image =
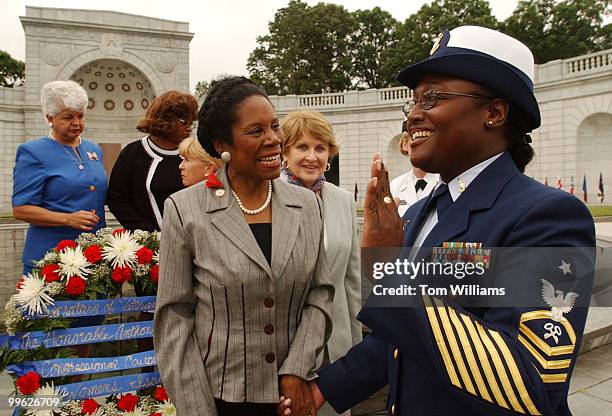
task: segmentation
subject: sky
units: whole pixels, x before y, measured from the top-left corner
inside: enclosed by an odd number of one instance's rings
[[[246,66],[249,55],[256,46],[256,37],[268,34],[268,23],[272,20],[277,9],[284,7],[288,4],[288,0],[147,0],[0,0],[0,49],[9,53],[16,59],[25,60],[25,38],[19,17],[25,15],[25,6],[104,10],[108,10],[186,22],[190,23],[190,31],[195,34],[190,45],[190,84],[192,92],[198,80],[210,80],[221,74],[249,75]],[[329,0],[328,3],[341,4],[350,11],[378,7],[389,12],[399,21],[403,21],[429,1],[415,0]],[[503,20],[509,16],[516,7],[518,0],[489,0],[493,13],[498,20]],[[319,0],[305,0],[307,4],[314,5]]]

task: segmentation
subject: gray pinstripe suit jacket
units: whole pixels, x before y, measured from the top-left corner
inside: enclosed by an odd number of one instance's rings
[[[216,415],[214,398],[235,402],[278,403],[278,375],[293,374],[306,379],[314,377],[316,358],[331,333],[330,314],[333,292],[323,245],[321,210],[315,194],[306,189],[289,185],[278,179],[273,181],[272,214],[272,265],[268,264],[229,189],[226,173],[222,171],[218,176],[227,191],[223,197],[215,196],[214,190],[199,184],[173,194],[165,203],[160,252],[160,273],[154,327],[154,339],[159,369],[164,384],[180,416],[201,415]]]

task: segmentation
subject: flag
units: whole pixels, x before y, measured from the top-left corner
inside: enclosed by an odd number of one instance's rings
[[[558,177],[556,184],[557,189],[563,189],[563,183],[561,177]]]
[[[599,182],[597,195],[600,201],[600,203],[603,203],[604,199],[604,190],[603,177],[601,171],[600,173]]]
[[[358,197],[358,187],[357,183],[355,183],[354,188],[354,198],[355,202],[357,201]]]
[[[587,191],[587,187],[586,174],[584,174],[583,179],[582,192],[583,190],[583,199],[586,204],[588,202]]]
[[[570,185],[569,189],[569,193],[573,195],[575,191],[574,186],[574,182],[573,175],[571,175]]]
[[[547,176],[545,177],[544,186],[548,186],[548,183]]]

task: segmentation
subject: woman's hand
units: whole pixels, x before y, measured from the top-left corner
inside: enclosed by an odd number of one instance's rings
[[[289,415],[296,416],[316,416],[315,404],[309,384],[304,380],[297,376],[293,375],[284,375],[280,377],[279,389],[281,394],[281,402],[278,409],[279,414],[285,416]]]
[[[362,248],[373,247],[397,247],[402,246],[403,240],[403,224],[398,212],[390,191],[388,173],[385,168],[381,157],[378,152],[373,158],[371,168],[371,178],[368,183],[364,209],[364,222],[362,232]]]
[[[326,401],[323,395],[318,388],[317,384],[313,381],[309,381],[308,384],[312,393],[314,402],[315,411],[310,414],[316,416],[316,412],[324,405]],[[288,399],[281,395],[279,405],[277,410],[277,414],[281,416],[287,416],[291,415],[291,399]]]
[[[99,217],[94,212],[81,210],[70,214],[66,214],[66,223],[69,227],[74,228],[81,230],[87,231],[91,231],[95,225],[99,222]]]

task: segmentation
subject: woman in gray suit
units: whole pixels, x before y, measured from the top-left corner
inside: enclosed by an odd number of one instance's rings
[[[323,225],[321,209],[314,194],[302,188],[291,186],[278,178],[280,174],[282,132],[273,108],[262,88],[244,77],[228,77],[214,83],[199,111],[198,140],[212,157],[221,157],[225,164],[215,176],[209,176],[206,186],[194,186],[175,193],[166,200],[160,250],[160,275],[154,327],[154,340],[160,374],[179,415],[275,415],[280,396],[291,399],[293,416],[308,415],[314,407],[307,381],[313,378],[317,357],[331,333],[330,313],[333,294],[323,243]]]
[[[314,111],[297,111],[289,114],[280,121],[285,139],[283,145],[283,166],[281,176],[289,182],[309,189],[321,197],[323,203],[324,223],[324,243],[335,290],[335,294],[332,308],[333,328],[331,336],[320,358],[325,365],[343,356],[351,347],[362,339],[361,325],[355,318],[361,307],[360,251],[357,233],[355,203],[351,193],[325,180],[324,172],[329,169],[329,160],[338,154],[338,146],[331,125],[323,115]],[[318,411],[319,415],[336,415],[329,405]]]

